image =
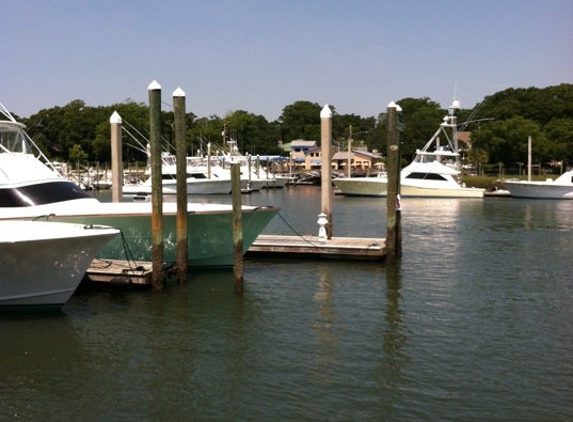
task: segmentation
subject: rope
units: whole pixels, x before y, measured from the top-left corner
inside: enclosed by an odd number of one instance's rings
[[[307,239],[301,234],[296,231],[286,220],[281,213],[280,211],[278,214],[278,215],[281,219],[293,233],[294,233],[304,241],[310,245],[316,247],[318,246]]]

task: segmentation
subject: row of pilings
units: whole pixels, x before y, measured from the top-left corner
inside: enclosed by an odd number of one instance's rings
[[[152,201],[151,227],[152,231],[152,283],[154,291],[162,291],[164,287],[163,197],[161,150],[161,86],[155,80],[148,87],[150,114],[150,130]],[[401,256],[400,157],[400,133],[403,126],[400,107],[392,101],[387,108],[387,162],[388,182],[387,187],[386,262],[390,265],[394,264]],[[187,213],[186,150],[186,103],[185,92],[178,87],[173,94],[174,123],[176,148],[177,184],[177,213],[176,220],[177,242],[177,282],[182,285],[187,279],[188,240]],[[332,183],[332,170],[329,159],[323,159],[331,156],[332,134],[332,113],[329,106],[325,105],[320,114],[321,122],[321,153],[322,157],[321,178],[321,211],[319,215],[320,235],[326,241],[333,237],[332,217],[333,188]],[[243,265],[242,212],[239,164],[232,164],[232,182],[234,266],[235,291],[240,294],[243,290]],[[110,119],[111,129],[112,171],[112,201],[117,202],[121,201],[123,180],[121,148],[121,118],[115,111]]]

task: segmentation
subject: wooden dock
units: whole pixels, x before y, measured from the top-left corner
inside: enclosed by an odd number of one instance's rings
[[[377,238],[363,238],[335,237],[329,240],[323,241],[316,236],[298,236],[260,235],[248,250],[246,256],[253,257],[307,258],[312,259],[340,259],[366,261],[384,260],[386,253],[385,239]],[[94,259],[85,274],[85,281],[96,283],[103,283],[116,286],[152,286],[152,263],[150,262],[107,259]],[[165,278],[176,270],[173,264],[166,264],[163,269]]]
[[[94,259],[85,274],[85,278],[88,282],[105,283],[117,285],[139,285],[143,286],[152,284],[152,262],[118,260],[106,259]],[[164,268],[165,277],[172,269],[173,265],[166,265]]]
[[[247,252],[246,256],[265,256],[288,257],[321,258],[359,260],[367,261],[370,260],[384,260],[386,253],[386,248],[385,239],[377,238],[366,238],[334,237],[329,240],[323,241],[316,236],[292,236],[270,235],[259,235]]]

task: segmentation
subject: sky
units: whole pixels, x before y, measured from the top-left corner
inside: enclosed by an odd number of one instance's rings
[[[127,101],[148,103],[148,85],[155,80],[160,84],[163,110],[171,110],[173,91],[180,87],[185,93],[187,110],[201,117],[220,116],[239,110],[264,116],[270,121],[278,119],[284,107],[300,100],[332,105],[338,113],[372,117],[386,110],[388,103],[408,97],[419,98],[427,97],[447,108],[454,98],[460,100],[462,108],[472,109],[487,96],[509,88],[543,87],[573,82],[573,0],[329,0],[235,0],[136,0],[22,0],[8,2],[2,6],[3,17],[0,32],[3,48],[0,70],[0,102],[19,117],[28,117],[43,109],[62,106],[78,98],[90,106],[106,106]]]

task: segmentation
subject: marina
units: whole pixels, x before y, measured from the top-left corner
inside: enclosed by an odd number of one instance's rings
[[[239,297],[233,291],[233,275],[226,271],[191,271],[186,285],[169,284],[161,295],[146,291],[88,290],[75,293],[61,311],[52,315],[4,315],[0,319],[4,347],[0,351],[4,381],[0,391],[0,419],[47,420],[165,420],[260,420],[292,421],[343,420],[449,421],[470,420],[568,421],[573,417],[570,396],[573,379],[573,331],[570,241],[573,230],[573,202],[495,198],[481,200],[405,198],[402,205],[403,257],[396,267],[380,261],[358,262],[269,257],[245,259],[245,292]],[[316,235],[321,189],[309,185],[286,189],[263,191],[244,197],[245,202],[274,203],[282,209],[265,230],[264,235]],[[384,237],[385,198],[334,197],[333,226],[335,236]],[[221,202],[231,198],[205,196],[204,200]]]

